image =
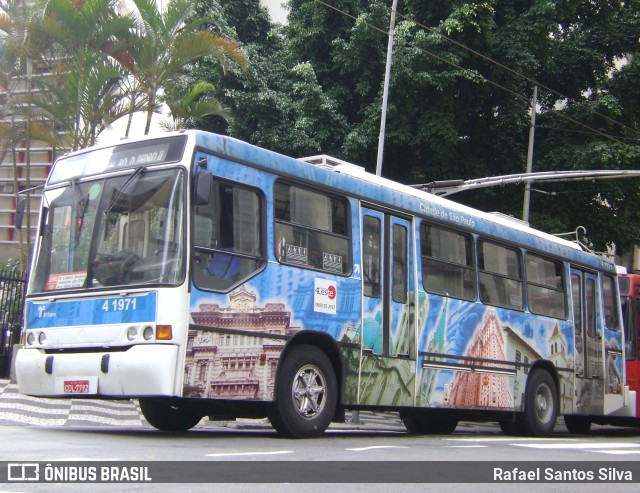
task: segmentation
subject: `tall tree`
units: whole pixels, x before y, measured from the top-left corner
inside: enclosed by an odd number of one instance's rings
[[[35,22],[35,9],[21,2],[14,2],[2,0],[0,4],[0,75],[0,84],[3,90],[3,96],[0,107],[0,161],[4,161],[6,154],[10,152],[13,171],[13,191],[16,204],[22,187],[19,180],[20,175],[18,154],[24,155],[24,170],[25,186],[28,190],[31,185],[31,141],[42,137],[41,127],[35,123],[31,106],[28,102],[33,90],[33,65],[41,63],[38,56],[41,46],[31,32]],[[25,273],[31,254],[31,202],[26,202],[26,230],[18,230],[19,260],[21,269]]]
[[[560,3],[549,0],[449,1],[420,2],[416,0],[400,0],[391,75],[383,174],[405,182],[421,182],[439,179],[469,178],[525,171],[531,93],[535,83],[540,85],[539,127],[536,136],[534,170],[621,168],[636,166],[638,132],[638,116],[629,114],[623,93],[613,84],[634,65],[621,66],[616,62],[638,52],[639,2],[570,0]],[[318,84],[346,119],[348,129],[336,154],[374,169],[379,127],[384,61],[390,2],[347,0],[306,1],[291,0],[287,35],[290,58],[305,60],[317,75]],[[617,185],[587,189],[583,186],[563,185],[562,190],[577,192],[532,200],[531,224],[556,232],[572,230],[579,225],[586,226],[594,247],[601,251],[613,240],[623,247],[640,241],[635,228],[614,229],[625,212],[620,205],[635,194]],[[523,196],[514,187],[454,196],[458,200],[489,210],[495,210],[520,216]],[[632,77],[623,77],[627,86],[634,84]]]
[[[197,4],[198,16],[218,19],[216,27],[223,33],[235,39],[243,45],[251,61],[249,70],[244,72],[232,70],[225,74],[217,67],[206,60],[196,63],[190,75],[192,80],[210,80],[218,87],[217,98],[232,110],[233,122],[223,122],[219,118],[207,119],[201,127],[220,133],[226,133],[262,146],[294,156],[314,154],[336,147],[345,131],[345,122],[334,101],[324,90],[318,81],[314,68],[300,59],[290,56],[286,38],[281,28],[271,24],[267,10],[261,6],[259,0],[232,0],[220,3],[215,0],[200,0]]]

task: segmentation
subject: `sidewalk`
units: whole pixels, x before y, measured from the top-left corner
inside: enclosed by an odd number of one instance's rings
[[[80,399],[48,399],[32,397],[20,394],[17,385],[0,378],[0,425],[68,426],[97,425],[120,426],[136,428],[152,428],[141,414],[137,400],[124,400],[120,401]],[[405,428],[396,413],[359,412],[356,424],[351,421],[357,417],[348,411],[345,424],[332,424],[330,428],[353,429],[387,429],[393,431],[405,432]],[[255,420],[239,419],[235,421],[219,422],[211,422],[205,417],[196,428],[232,428],[236,429],[257,428],[272,428],[268,420]]]

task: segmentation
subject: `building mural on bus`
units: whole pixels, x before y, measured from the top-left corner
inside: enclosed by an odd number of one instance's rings
[[[338,340],[354,333],[360,306],[359,282],[346,278],[331,279],[327,276],[320,276],[301,269],[279,266],[272,277],[266,274],[257,277],[226,294],[203,292],[193,287],[190,308],[191,322],[195,328],[189,331],[183,390],[185,396],[209,398],[262,400],[272,400],[277,363],[287,339],[300,329],[313,329],[325,332]],[[319,285],[333,287],[331,298],[328,294],[309,296],[309,292],[324,291],[316,289]]]
[[[573,401],[572,367],[573,349],[570,322],[530,316],[521,313],[464,301],[431,296],[427,319],[420,336],[419,355],[419,384],[418,406],[434,407],[498,409],[521,409],[527,378],[531,363],[542,358],[549,359],[560,369],[561,381],[560,389],[562,409],[570,409]]]
[[[336,285],[335,312],[326,313],[308,293],[314,289],[316,275],[303,270],[283,267],[275,270],[278,280],[265,287],[269,276],[260,276],[227,294],[216,294],[194,291],[191,312],[192,322],[198,329],[190,331],[185,370],[184,395],[194,397],[261,400],[272,400],[278,360],[287,338],[303,328],[327,332],[343,345],[346,373],[343,402],[367,405],[411,406],[430,407],[496,409],[521,409],[530,364],[541,358],[550,360],[560,371],[561,411],[573,409],[573,341],[570,322],[542,317],[531,317],[522,313],[449,298],[419,294],[418,319],[422,321],[418,339],[418,360],[365,355],[360,362],[359,344],[364,343],[379,352],[378,339],[381,334],[381,312],[367,312],[362,323],[358,320],[360,308],[359,282],[348,278],[329,280]],[[412,339],[404,332],[413,330],[410,323],[400,322],[402,328],[390,338],[391,348]],[[410,319],[412,314],[403,312],[401,319]],[[611,359],[614,369],[617,362]]]

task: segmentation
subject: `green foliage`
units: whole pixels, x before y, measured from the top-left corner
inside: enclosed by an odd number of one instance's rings
[[[191,125],[234,136],[292,156],[326,153],[375,169],[391,2],[360,0],[325,0],[335,8],[310,0],[288,0],[289,18],[286,26],[273,26],[259,0],[173,0],[162,13],[153,0],[134,0],[139,15],[128,18],[111,17],[111,0],[47,0],[45,13],[57,15],[43,24],[52,48],[65,50],[74,61],[58,74],[67,77],[64,90],[49,88],[54,100],[37,103],[80,135],[84,126],[97,133],[110,118],[143,102],[151,119],[161,88],[179,125]],[[384,176],[409,183],[525,172],[533,85],[539,86],[533,171],[637,168],[640,133],[640,69],[638,57],[640,5],[639,1],[515,0],[399,0],[390,85],[383,167]],[[536,185],[531,204],[531,224],[551,232],[567,232],[584,225],[595,249],[604,250],[614,241],[622,250],[640,242],[637,209],[638,181],[624,180]],[[522,186],[510,186],[452,196],[456,200],[483,209],[520,216],[522,207]],[[17,65],[21,56],[0,51],[0,62]],[[34,29],[30,46],[48,47]],[[88,21],[109,12],[92,32]],[[121,94],[129,104],[120,106],[116,95]],[[75,121],[61,115],[72,108]],[[136,78],[122,79],[127,70]],[[121,30],[130,21],[136,28]],[[8,20],[0,15],[0,29]],[[96,119],[95,127],[83,122]]]

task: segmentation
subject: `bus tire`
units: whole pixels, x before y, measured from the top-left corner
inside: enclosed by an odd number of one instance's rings
[[[439,413],[419,412],[400,412],[400,418],[409,434],[419,435],[436,434],[451,434],[456,428],[459,420],[454,416]]]
[[[554,429],[559,408],[559,403],[555,381],[547,371],[542,369],[537,369],[530,375],[526,390],[524,412],[517,415],[516,420],[517,430],[527,436],[548,436]]]
[[[590,430],[592,422],[587,416],[575,415],[565,415],[564,418],[565,425],[570,434],[578,434],[582,435],[587,434]]]
[[[203,416],[187,404],[179,399],[169,398],[140,398],[139,401],[142,413],[146,420],[154,427],[162,431],[182,432],[186,431],[196,426]]]
[[[328,427],[334,415],[338,401],[337,380],[334,370],[326,354],[315,346],[304,344],[294,346],[286,354],[279,370],[276,384],[275,399],[269,418],[276,431],[283,436],[293,438],[312,438],[321,436]]]

